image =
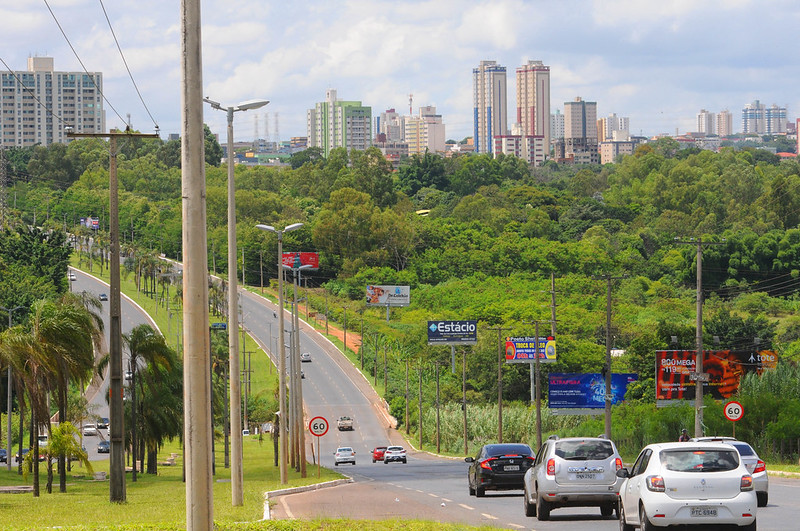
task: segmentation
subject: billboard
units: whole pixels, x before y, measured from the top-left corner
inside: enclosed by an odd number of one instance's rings
[[[551,373],[549,377],[548,396],[548,408],[585,408],[600,409],[605,407],[605,379],[601,373]],[[611,405],[621,403],[624,399],[628,384],[638,379],[638,375],[631,373],[611,374]]]
[[[410,286],[404,286],[368,285],[366,288],[366,304],[369,306],[408,306],[410,303]]]
[[[535,360],[535,352],[537,348],[537,342],[535,337],[506,337],[505,356],[507,363],[527,363]],[[538,356],[540,362],[557,362],[556,344],[554,336],[547,336],[538,338]]]
[[[734,395],[738,390],[740,378],[747,373],[754,372],[760,374],[765,370],[775,368],[779,359],[775,351],[743,351],[719,350],[717,351],[703,351],[703,372],[709,375],[708,381],[703,384],[703,395],[708,394],[717,399],[726,399]],[[696,351],[681,350],[679,351],[656,351],[656,400],[694,400],[696,383],[690,376],[695,373],[696,361]]]
[[[473,320],[459,321],[441,320],[439,321],[428,321],[427,332],[429,345],[436,344],[446,345],[475,344],[477,341],[477,321]]]
[[[319,267],[319,255],[315,252],[284,252],[282,255],[282,264],[287,267],[298,268],[304,265],[310,265],[313,267],[307,269],[317,270]]]

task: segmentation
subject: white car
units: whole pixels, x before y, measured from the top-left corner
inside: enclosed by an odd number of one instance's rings
[[[722,442],[733,445],[739,452],[740,456],[748,471],[752,474],[759,507],[764,507],[768,505],[768,495],[769,481],[765,462],[761,460],[753,448],[747,443],[731,437],[718,436],[718,437],[705,436],[691,439],[692,441],[705,442]]]
[[[334,454],[335,458],[335,466],[344,463],[350,463],[354,465],[356,464],[355,457],[355,451],[350,447],[339,447]]]
[[[725,443],[695,442],[690,441],[647,445],[641,452],[631,470],[623,468],[616,473],[624,479],[619,491],[619,514],[621,531],[632,531],[636,528],[646,531],[652,531],[659,527],[678,525],[690,526],[694,530],[704,526],[735,525],[749,531],[756,531],[757,500],[752,476],[743,463],[736,449]]]
[[[98,431],[96,425],[94,424],[85,424],[83,427],[83,435],[86,436],[94,436],[98,435]]]
[[[309,352],[304,352],[300,354],[300,361],[303,362],[310,362],[312,361],[311,356]]]
[[[406,465],[407,462],[407,456],[406,451],[403,447],[399,446],[388,446],[384,453],[383,460],[385,464],[396,461],[401,462]]]
[[[71,272],[69,272],[68,276],[70,281],[76,281],[77,279],[75,273]]]

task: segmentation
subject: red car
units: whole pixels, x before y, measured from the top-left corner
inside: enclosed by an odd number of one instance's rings
[[[384,454],[387,448],[386,446],[378,446],[380,447],[375,447],[372,453],[372,462],[374,463],[377,461],[383,461],[384,459]]]

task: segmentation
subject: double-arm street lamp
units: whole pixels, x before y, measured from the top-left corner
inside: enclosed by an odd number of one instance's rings
[[[284,331],[284,298],[282,250],[283,234],[303,227],[303,223],[294,223],[281,230],[275,229],[272,225],[258,224],[255,228],[275,233],[278,239],[278,260],[277,265],[279,288],[279,340],[278,340],[280,351],[278,355],[279,391],[279,405],[281,417],[281,425],[279,431],[279,470],[281,483],[285,485],[288,481],[287,470],[287,451],[288,447],[284,425],[288,418],[286,403],[286,357]]]
[[[231,480],[232,506],[243,506],[243,481],[241,407],[240,370],[238,335],[239,326],[238,321],[237,258],[235,196],[233,140],[233,117],[235,112],[260,108],[268,104],[268,100],[249,100],[236,106],[222,107],[221,104],[206,97],[202,100],[210,104],[212,108],[227,112],[227,150],[228,184],[228,301],[229,367],[230,380],[231,442]]]

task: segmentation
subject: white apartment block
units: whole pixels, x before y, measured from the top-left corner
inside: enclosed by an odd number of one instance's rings
[[[721,137],[729,136],[733,134],[732,114],[726,109],[725,109],[716,114],[716,128],[717,134]]]
[[[512,155],[526,161],[529,165],[539,166],[544,163],[549,152],[549,144],[543,135],[498,135],[494,137],[494,156],[496,159],[499,154]]]
[[[520,126],[520,136],[544,136],[545,145],[550,146],[550,67],[545,65],[540,61],[531,60],[525,65],[516,68],[516,84],[517,112],[516,121]]]
[[[632,155],[638,143],[630,140],[626,141],[607,141],[599,143],[600,157],[601,164],[614,163],[619,155]]]
[[[421,106],[419,109],[419,116],[415,117],[412,116],[404,118],[404,140],[408,145],[408,152],[410,156],[417,153],[423,154],[427,151],[435,153],[443,153],[447,150],[445,145],[446,137],[445,126],[442,122],[442,116],[436,113],[436,106]]]
[[[508,129],[507,120],[507,91],[506,70],[504,66],[497,65],[496,61],[481,61],[478,67],[473,69],[474,130],[474,144],[476,153],[491,153],[493,148],[492,138],[496,135],[505,135]]]
[[[404,123],[404,117],[393,108],[381,113],[377,119],[377,123],[375,129],[377,133],[385,135],[386,141],[391,143],[402,142],[405,128]]]
[[[363,106],[360,101],[350,101],[338,100],[336,89],[327,89],[326,94],[326,100],[316,104],[314,109],[308,109],[307,116],[308,146],[321,148],[325,157],[329,156],[331,150],[338,147],[344,147],[349,151],[354,149],[362,151],[371,146],[372,132],[372,124],[371,107]]]
[[[564,115],[560,113],[560,109],[556,109],[556,113],[551,114],[550,123],[551,124],[550,131],[551,144],[560,139],[564,138],[565,125],[564,124]]]
[[[43,145],[68,142],[65,129],[68,125],[76,133],[96,133],[105,132],[105,114],[102,97],[103,84],[101,72],[58,72],[54,70],[54,59],[49,57],[28,57],[28,71],[7,72],[0,74],[2,93],[0,100],[0,143],[3,147]]]
[[[716,116],[715,114],[704,109],[701,109],[697,116],[697,132],[707,135],[711,135],[716,134]]]
[[[598,142],[611,141],[622,142],[630,139],[630,119],[627,117],[619,117],[614,113],[606,117],[602,118],[597,122]]]

